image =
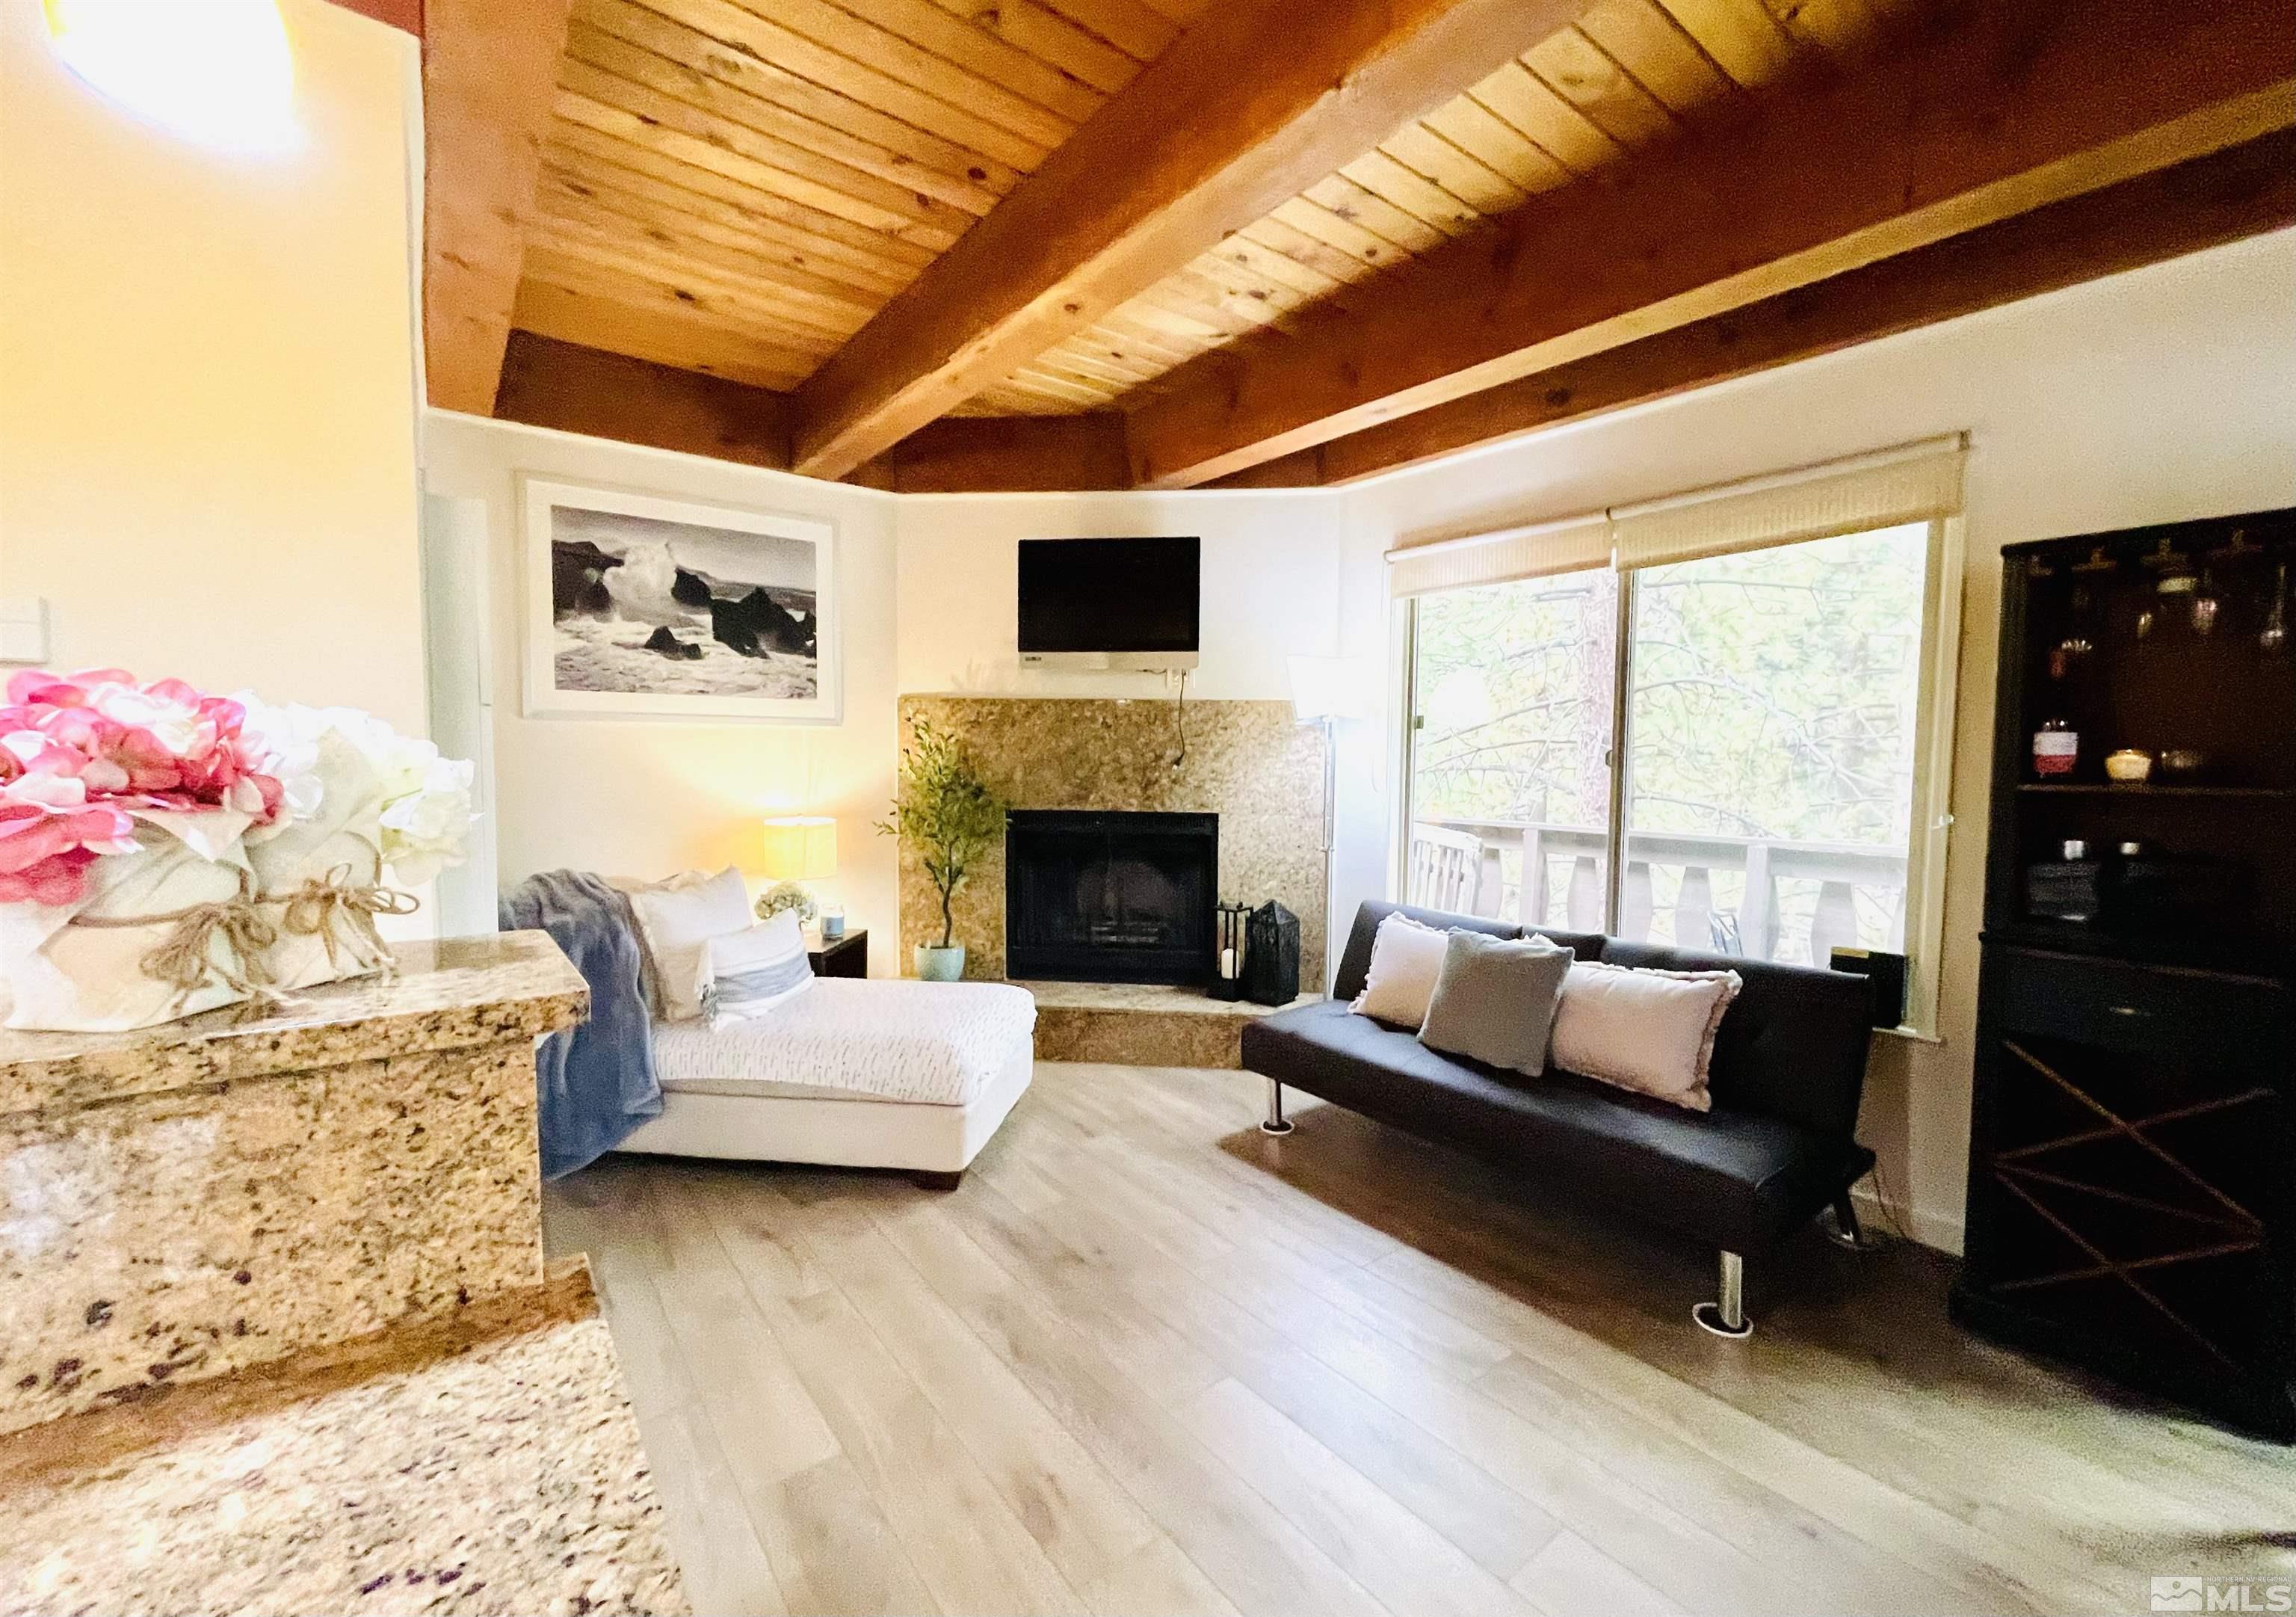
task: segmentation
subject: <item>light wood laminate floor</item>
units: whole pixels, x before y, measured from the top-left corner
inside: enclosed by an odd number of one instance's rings
[[[1853,1256],[1811,1235],[1748,1275],[1756,1334],[1730,1343],[1696,1331],[1686,1315],[1710,1287],[1712,1255],[1549,1205],[1534,1186],[1335,1108],[1305,1105],[1288,1139],[1258,1134],[1260,1081],[1244,1073],[1046,1064],[1012,1120],[953,1194],[878,1174],[614,1158],[551,1189],[545,1216],[554,1250],[589,1252],[696,1610],[706,1613],[1501,1613],[2144,1612],[2157,1573],[2296,1577],[2296,1457],[2102,1390],[1965,1336],[1944,1318],[1945,1261],[1902,1244]]]

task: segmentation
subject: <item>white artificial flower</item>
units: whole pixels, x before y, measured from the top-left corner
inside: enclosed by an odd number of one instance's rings
[[[359,709],[266,704],[244,693],[236,698],[248,710],[242,733],[258,736],[296,818],[316,814],[323,796],[319,739],[330,732],[354,749],[374,776],[382,835],[381,856],[403,882],[420,884],[462,860],[472,815],[470,792],[475,767],[467,762],[445,759],[431,741],[401,735],[386,722]]]
[[[381,815],[382,855],[401,882],[418,885],[432,879],[442,870],[463,862],[467,834],[472,820],[471,792],[475,768],[471,762],[445,759],[433,747],[419,788],[387,800]]]
[[[318,736],[332,726],[327,711],[299,704],[267,704],[246,691],[231,697],[245,710],[241,735],[250,743],[261,771],[280,782],[283,807],[278,824],[307,820],[316,815],[324,800],[324,782],[319,765]]]

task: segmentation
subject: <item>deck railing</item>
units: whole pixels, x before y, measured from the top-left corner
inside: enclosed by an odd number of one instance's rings
[[[1810,964],[1825,965],[1834,947],[1859,947],[1861,896],[1882,933],[1877,947],[1902,948],[1906,854],[1871,847],[1734,836],[1639,832],[1628,834],[1619,935],[1649,941],[1658,915],[1652,867],[1682,873],[1667,913],[1677,946],[1775,960],[1785,924],[1780,884],[1793,880],[1817,883],[1805,952]],[[1439,828],[1447,845],[1470,835],[1481,846],[1478,867],[1459,907],[1470,913],[1587,932],[1603,931],[1605,832],[1600,827],[1425,816],[1414,826]],[[1717,908],[1713,878],[1717,873],[1742,873],[1743,896],[1735,908]],[[1423,862],[1413,850],[1414,903],[1431,898],[1416,891]],[[1792,943],[1801,945],[1798,903]]]

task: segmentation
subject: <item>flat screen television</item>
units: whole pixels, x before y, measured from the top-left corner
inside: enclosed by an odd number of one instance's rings
[[[1200,542],[1197,537],[1026,539],[1019,544],[1019,648],[1021,662],[1031,666],[1159,671],[1193,669],[1199,654]]]

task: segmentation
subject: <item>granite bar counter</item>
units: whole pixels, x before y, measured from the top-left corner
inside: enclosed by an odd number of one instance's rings
[[[681,1613],[689,1610],[604,1322],[597,1317],[586,1268],[578,1266],[545,1285],[475,1304],[451,1320],[428,1322],[60,1419],[0,1439],[0,1610],[9,1613]]]
[[[0,1033],[0,1432],[101,1404],[166,1382],[208,1375],[463,1307],[472,1298],[542,1279],[533,1051],[537,1037],[578,1022],[587,1007],[584,981],[545,933],[531,932],[402,946],[399,973],[311,989],[275,1016],[235,1022],[228,1010],[128,1033]]]
[[[669,1612],[687,1610],[615,1358],[583,1269],[545,1276],[540,1234],[535,1044],[587,1013],[584,981],[545,934],[526,932],[401,946],[398,973],[307,990],[276,1014],[241,1022],[228,1010],[131,1033],[0,1035],[0,1612]]]

